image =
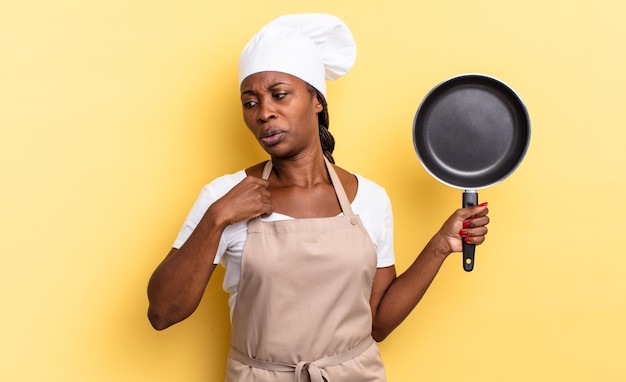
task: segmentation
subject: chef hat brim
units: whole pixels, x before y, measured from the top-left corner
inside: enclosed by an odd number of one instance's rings
[[[330,14],[297,14],[281,16],[267,24],[251,39],[241,52],[239,62],[239,85],[247,77],[258,72],[269,71],[283,72],[297,77],[312,85],[326,97],[326,80],[334,80],[348,73],[356,60],[356,45],[352,35],[346,24],[340,19]]]

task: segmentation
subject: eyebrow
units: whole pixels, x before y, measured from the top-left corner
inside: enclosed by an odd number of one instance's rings
[[[266,88],[266,90],[271,91],[275,90],[275,89],[281,85],[293,86],[291,84],[284,82],[275,82],[277,83],[273,83]],[[256,93],[253,90],[249,89],[242,92],[241,95],[252,94]]]
[[[279,86],[282,85],[287,85],[289,86],[290,84],[283,82],[278,82],[273,84],[269,86],[268,86],[267,90],[273,90]]]

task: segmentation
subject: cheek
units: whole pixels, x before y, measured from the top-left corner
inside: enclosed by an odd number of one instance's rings
[[[307,114],[309,115],[308,120],[309,122],[317,128],[319,124],[319,112],[316,110],[314,110],[314,112]]]
[[[251,113],[244,110],[242,114],[242,115],[244,122],[248,128],[248,129],[252,130],[254,125],[255,118],[251,115]]]

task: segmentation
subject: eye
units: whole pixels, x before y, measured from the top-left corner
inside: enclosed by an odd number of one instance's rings
[[[280,92],[272,94],[272,96],[275,100],[279,100],[284,98],[289,93],[285,92]]]
[[[247,101],[243,101],[242,104],[245,109],[250,109],[256,105],[257,103],[256,101],[250,100],[245,100]]]

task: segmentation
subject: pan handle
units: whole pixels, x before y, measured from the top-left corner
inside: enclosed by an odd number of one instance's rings
[[[463,266],[465,271],[468,272],[472,271],[474,266],[475,245],[466,243],[463,240]],[[474,190],[466,190],[463,194],[463,208],[478,205],[478,193]]]

